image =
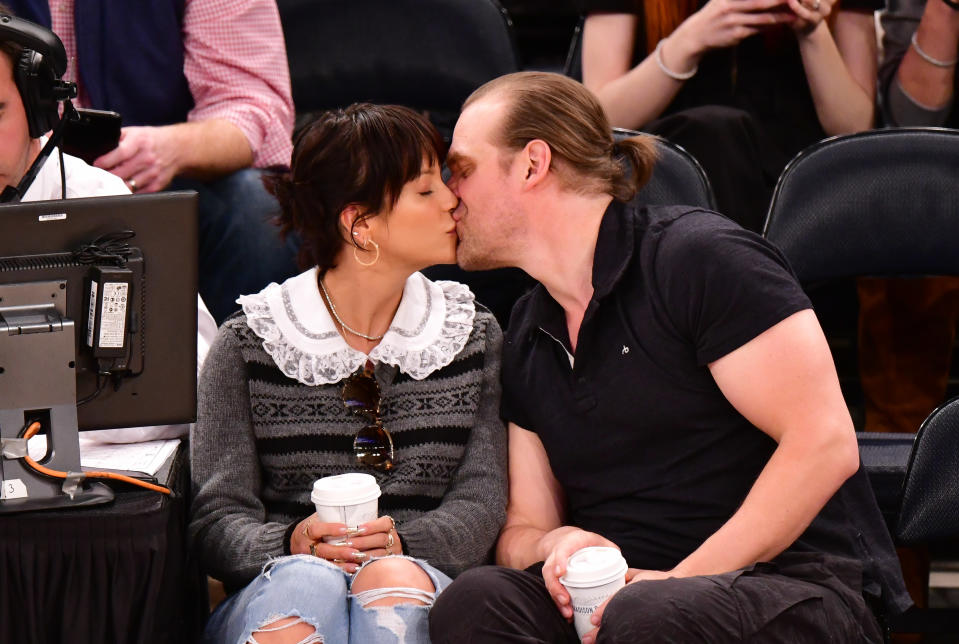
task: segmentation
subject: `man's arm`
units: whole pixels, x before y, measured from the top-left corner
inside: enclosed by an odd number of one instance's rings
[[[573,619],[569,595],[558,579],[564,574],[568,557],[579,549],[589,546],[618,547],[598,534],[588,532],[572,526],[564,526],[565,497],[560,484],[553,475],[545,449],[536,434],[509,423],[509,498],[506,523],[500,535],[496,550],[497,564],[522,569],[544,560],[543,575],[547,589],[556,603],[558,609],[565,618]]]
[[[499,537],[496,548],[496,560],[498,564],[514,568],[523,569],[546,558],[542,544],[545,536],[563,525],[565,502],[561,486],[552,473],[544,447],[536,434],[511,423],[508,428],[509,491],[506,521]]]
[[[119,148],[95,160],[95,165],[110,171],[133,184],[137,191],[150,192],[164,188],[174,176],[184,175],[206,180],[216,178],[250,166],[288,165],[290,160],[293,111],[288,65],[277,7],[271,0],[187,0],[183,20],[184,70],[194,102],[186,123],[155,127],[124,127]]]
[[[724,525],[671,571],[677,577],[722,573],[774,558],[800,536],[825,504],[849,476],[856,472],[859,462],[857,441],[826,341],[813,310],[803,310],[788,317],[744,345],[709,365],[712,375],[726,398],[745,418],[779,443],[739,509]]]
[[[123,127],[118,147],[95,160],[94,164],[124,179],[131,188],[138,192],[154,192],[164,189],[176,175],[192,176],[202,180],[212,179],[251,166],[254,155],[243,132],[231,122],[220,119],[155,127],[145,126]]]

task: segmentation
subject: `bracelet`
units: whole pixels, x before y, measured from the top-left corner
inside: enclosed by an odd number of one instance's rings
[[[911,44],[918,55],[927,62],[935,66],[942,68],[947,68],[955,66],[959,60],[959,59],[954,59],[947,61],[940,60],[933,57],[921,49],[918,43],[917,36],[917,32],[913,32],[911,39]]]
[[[678,73],[671,70],[666,66],[662,58],[662,47],[665,39],[661,39],[658,43],[654,51],[654,58],[660,70],[667,76],[675,80],[684,81],[693,77],[698,72],[698,64],[690,71],[682,73]]]

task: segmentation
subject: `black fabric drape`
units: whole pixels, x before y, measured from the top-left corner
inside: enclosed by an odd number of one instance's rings
[[[206,595],[205,581],[187,547],[186,524],[189,482],[186,450],[182,447],[158,479],[172,483],[176,496],[170,498],[120,484],[115,488],[116,500],[107,506],[50,512],[34,512],[0,516],[0,643],[90,642],[100,644],[141,644],[165,642],[190,642],[197,638],[205,617]]]

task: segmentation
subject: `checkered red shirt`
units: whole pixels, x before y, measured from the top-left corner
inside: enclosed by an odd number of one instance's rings
[[[187,121],[224,119],[236,125],[246,136],[254,153],[254,166],[289,165],[292,150],[291,139],[294,115],[288,64],[279,14],[274,0],[185,0],[183,27],[185,54],[184,72],[196,106],[188,114]],[[73,20],[74,0],[49,0],[53,30],[63,41],[69,63],[64,78],[77,79],[77,51]],[[86,97],[81,82],[79,86],[78,106],[84,106]]]

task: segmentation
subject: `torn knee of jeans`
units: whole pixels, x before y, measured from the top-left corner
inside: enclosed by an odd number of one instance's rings
[[[299,615],[293,614],[273,614],[266,618],[261,625],[251,633],[248,641],[252,644],[257,644],[256,635],[259,633],[278,632],[295,626],[300,624],[304,624],[312,628],[312,631],[296,643],[299,644],[323,644],[324,638],[320,633],[317,625]]]
[[[375,588],[351,595],[363,608],[388,608],[398,605],[424,605],[431,608],[435,600],[436,592],[413,587],[389,587],[385,588]],[[386,606],[368,606],[373,602],[390,598],[409,600]]]

